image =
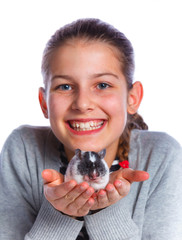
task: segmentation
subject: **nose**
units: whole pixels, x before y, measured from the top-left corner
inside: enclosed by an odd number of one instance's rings
[[[89,174],[89,179],[92,180],[96,180],[99,175],[98,173],[94,172],[93,172]]]
[[[79,90],[76,95],[73,101],[72,105],[72,109],[80,112],[85,112],[90,111],[94,109],[94,100],[92,95],[91,97],[91,93],[88,90],[84,89],[80,90]]]

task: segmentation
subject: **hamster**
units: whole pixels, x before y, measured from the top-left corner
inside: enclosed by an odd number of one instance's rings
[[[65,175],[65,181],[68,181],[72,179],[76,180],[78,184],[82,182],[86,182],[95,189],[95,191],[99,190],[100,189],[104,189],[107,184],[109,180],[109,169],[107,164],[104,159],[106,153],[105,149],[97,153],[96,152],[82,151],[80,149],[76,149],[75,151],[75,155],[70,161],[67,168]]]

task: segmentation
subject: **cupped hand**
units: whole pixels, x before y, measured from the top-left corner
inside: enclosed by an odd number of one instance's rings
[[[124,197],[129,193],[132,182],[138,182],[147,180],[149,178],[149,174],[145,171],[133,170],[129,168],[127,169],[121,169],[110,174],[110,180],[105,189],[101,189],[101,190],[97,192],[85,182],[78,184],[74,179],[68,182],[64,182],[64,178],[63,175],[52,169],[47,169],[42,172],[42,176],[44,180],[44,193],[47,200],[52,204],[54,208],[66,214],[71,216],[78,217],[87,215],[90,210],[96,210],[104,208],[109,206],[115,203]]]
[[[93,192],[94,194],[94,189],[87,184],[89,183],[84,182],[80,184],[79,184],[74,180],[72,180],[68,182],[64,182],[64,178],[63,175],[54,170],[50,169],[47,169],[42,172],[42,177],[44,181],[44,194],[47,200],[51,203],[53,207],[59,211],[63,212],[63,213],[74,217],[78,217],[87,215],[90,209],[93,205],[94,203],[94,199],[92,198]]]
[[[93,195],[95,202],[91,209],[91,210],[95,210],[107,207],[115,203],[120,200],[128,194],[130,190],[131,184],[134,182],[139,182],[147,180],[149,178],[149,174],[145,171],[133,170],[129,168],[124,168],[126,169],[120,169],[110,174],[110,180],[105,189],[102,189]]]

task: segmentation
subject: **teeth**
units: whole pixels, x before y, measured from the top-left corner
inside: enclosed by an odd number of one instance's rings
[[[85,126],[86,130],[88,128],[90,128],[90,124],[87,122],[86,124],[85,122]]]
[[[94,126],[94,122],[92,120],[90,123],[91,128],[92,127]]]
[[[104,121],[98,121],[100,122],[96,121],[82,122],[80,122],[72,121],[74,122],[70,122],[70,124],[74,130],[79,131],[85,131],[94,130],[99,128],[103,125]]]

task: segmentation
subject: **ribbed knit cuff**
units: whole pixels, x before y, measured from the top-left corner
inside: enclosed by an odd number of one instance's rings
[[[45,199],[38,214],[37,218],[32,228],[28,234],[26,235],[25,240],[51,240],[49,239],[60,240],[67,239],[71,240],[75,240],[81,229],[83,225],[83,221],[79,221],[68,216],[64,215],[60,212],[53,208],[53,206]]]
[[[121,204],[118,203],[106,208],[95,214],[84,217],[85,221],[85,225],[88,233],[91,240],[98,240],[96,239],[103,240],[108,240],[113,239],[111,240],[120,239],[135,239],[135,240],[139,239],[139,233],[138,228],[132,219],[128,209],[127,209]]]

